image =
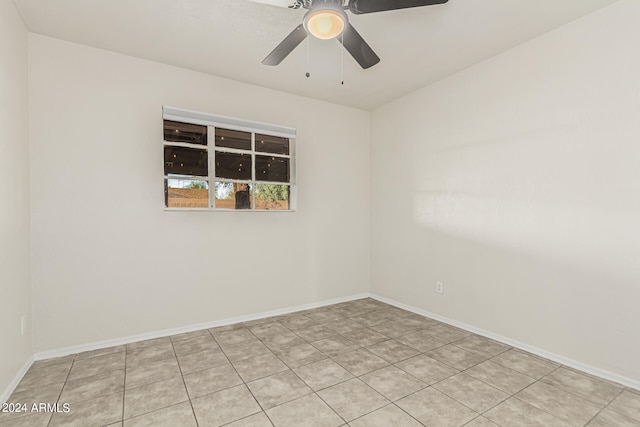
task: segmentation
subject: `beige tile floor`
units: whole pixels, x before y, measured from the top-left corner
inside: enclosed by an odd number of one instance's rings
[[[0,413],[0,426],[230,426],[239,427],[296,426],[407,427],[418,426],[453,427],[516,426],[589,426],[593,427],[640,426],[640,392],[583,373],[496,342],[371,299],[364,299],[297,313],[104,349],[34,363],[8,402],[17,403],[69,403],[70,413]]]

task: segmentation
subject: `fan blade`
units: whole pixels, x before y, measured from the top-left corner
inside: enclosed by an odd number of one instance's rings
[[[295,0],[249,0],[249,1],[257,3],[273,5],[274,6],[285,8],[295,8],[296,6],[297,1]]]
[[[273,66],[280,64],[301,42],[305,40],[307,36],[307,32],[302,24],[300,24],[262,61],[262,64]]]
[[[355,14],[362,14],[401,9],[418,7],[434,5],[446,3],[449,0],[350,0],[349,7],[350,11]]]
[[[336,38],[342,43],[345,48],[360,65],[363,69],[367,69],[378,63],[381,60],[350,23],[347,23],[345,27],[342,35]]]

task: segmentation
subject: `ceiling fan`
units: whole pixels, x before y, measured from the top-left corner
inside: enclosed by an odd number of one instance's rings
[[[309,34],[321,39],[328,39],[337,38],[364,70],[378,63],[380,59],[372,49],[349,22],[346,10],[356,15],[386,11],[434,5],[445,3],[449,0],[251,0],[251,1],[295,9],[303,8],[308,10],[303,19],[303,23],[296,27],[261,63],[273,66],[280,64]]]

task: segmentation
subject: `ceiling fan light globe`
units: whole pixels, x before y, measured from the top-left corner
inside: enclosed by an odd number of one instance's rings
[[[328,10],[318,10],[308,13],[304,21],[305,27],[307,31],[317,38],[327,40],[337,37],[343,32],[346,22],[344,15],[334,10]]]

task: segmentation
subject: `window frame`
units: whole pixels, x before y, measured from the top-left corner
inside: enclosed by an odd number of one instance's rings
[[[297,205],[296,162],[296,129],[264,123],[222,116],[203,113],[163,106],[163,120],[193,124],[207,127],[207,145],[167,141],[162,136],[162,147],[173,146],[196,149],[206,149],[208,159],[207,177],[189,176],[171,177],[163,173],[163,181],[166,185],[168,179],[174,179],[192,181],[204,181],[208,183],[208,208],[181,208],[164,206],[164,211],[176,211],[181,212],[190,211],[207,212],[211,211],[226,212],[295,212]],[[217,152],[240,154],[250,154],[252,163],[251,180],[229,179],[216,177],[215,158]],[[250,209],[233,209],[216,207],[215,182],[228,182],[248,184],[252,187]],[[256,194],[255,187],[260,184],[289,185],[289,191],[288,210],[256,209]],[[289,158],[289,182],[262,181],[256,180],[256,155],[283,158]],[[249,150],[225,147],[219,147],[215,145],[215,128],[246,132],[251,133],[251,146]],[[289,155],[256,151],[256,134],[286,138],[289,140]]]

